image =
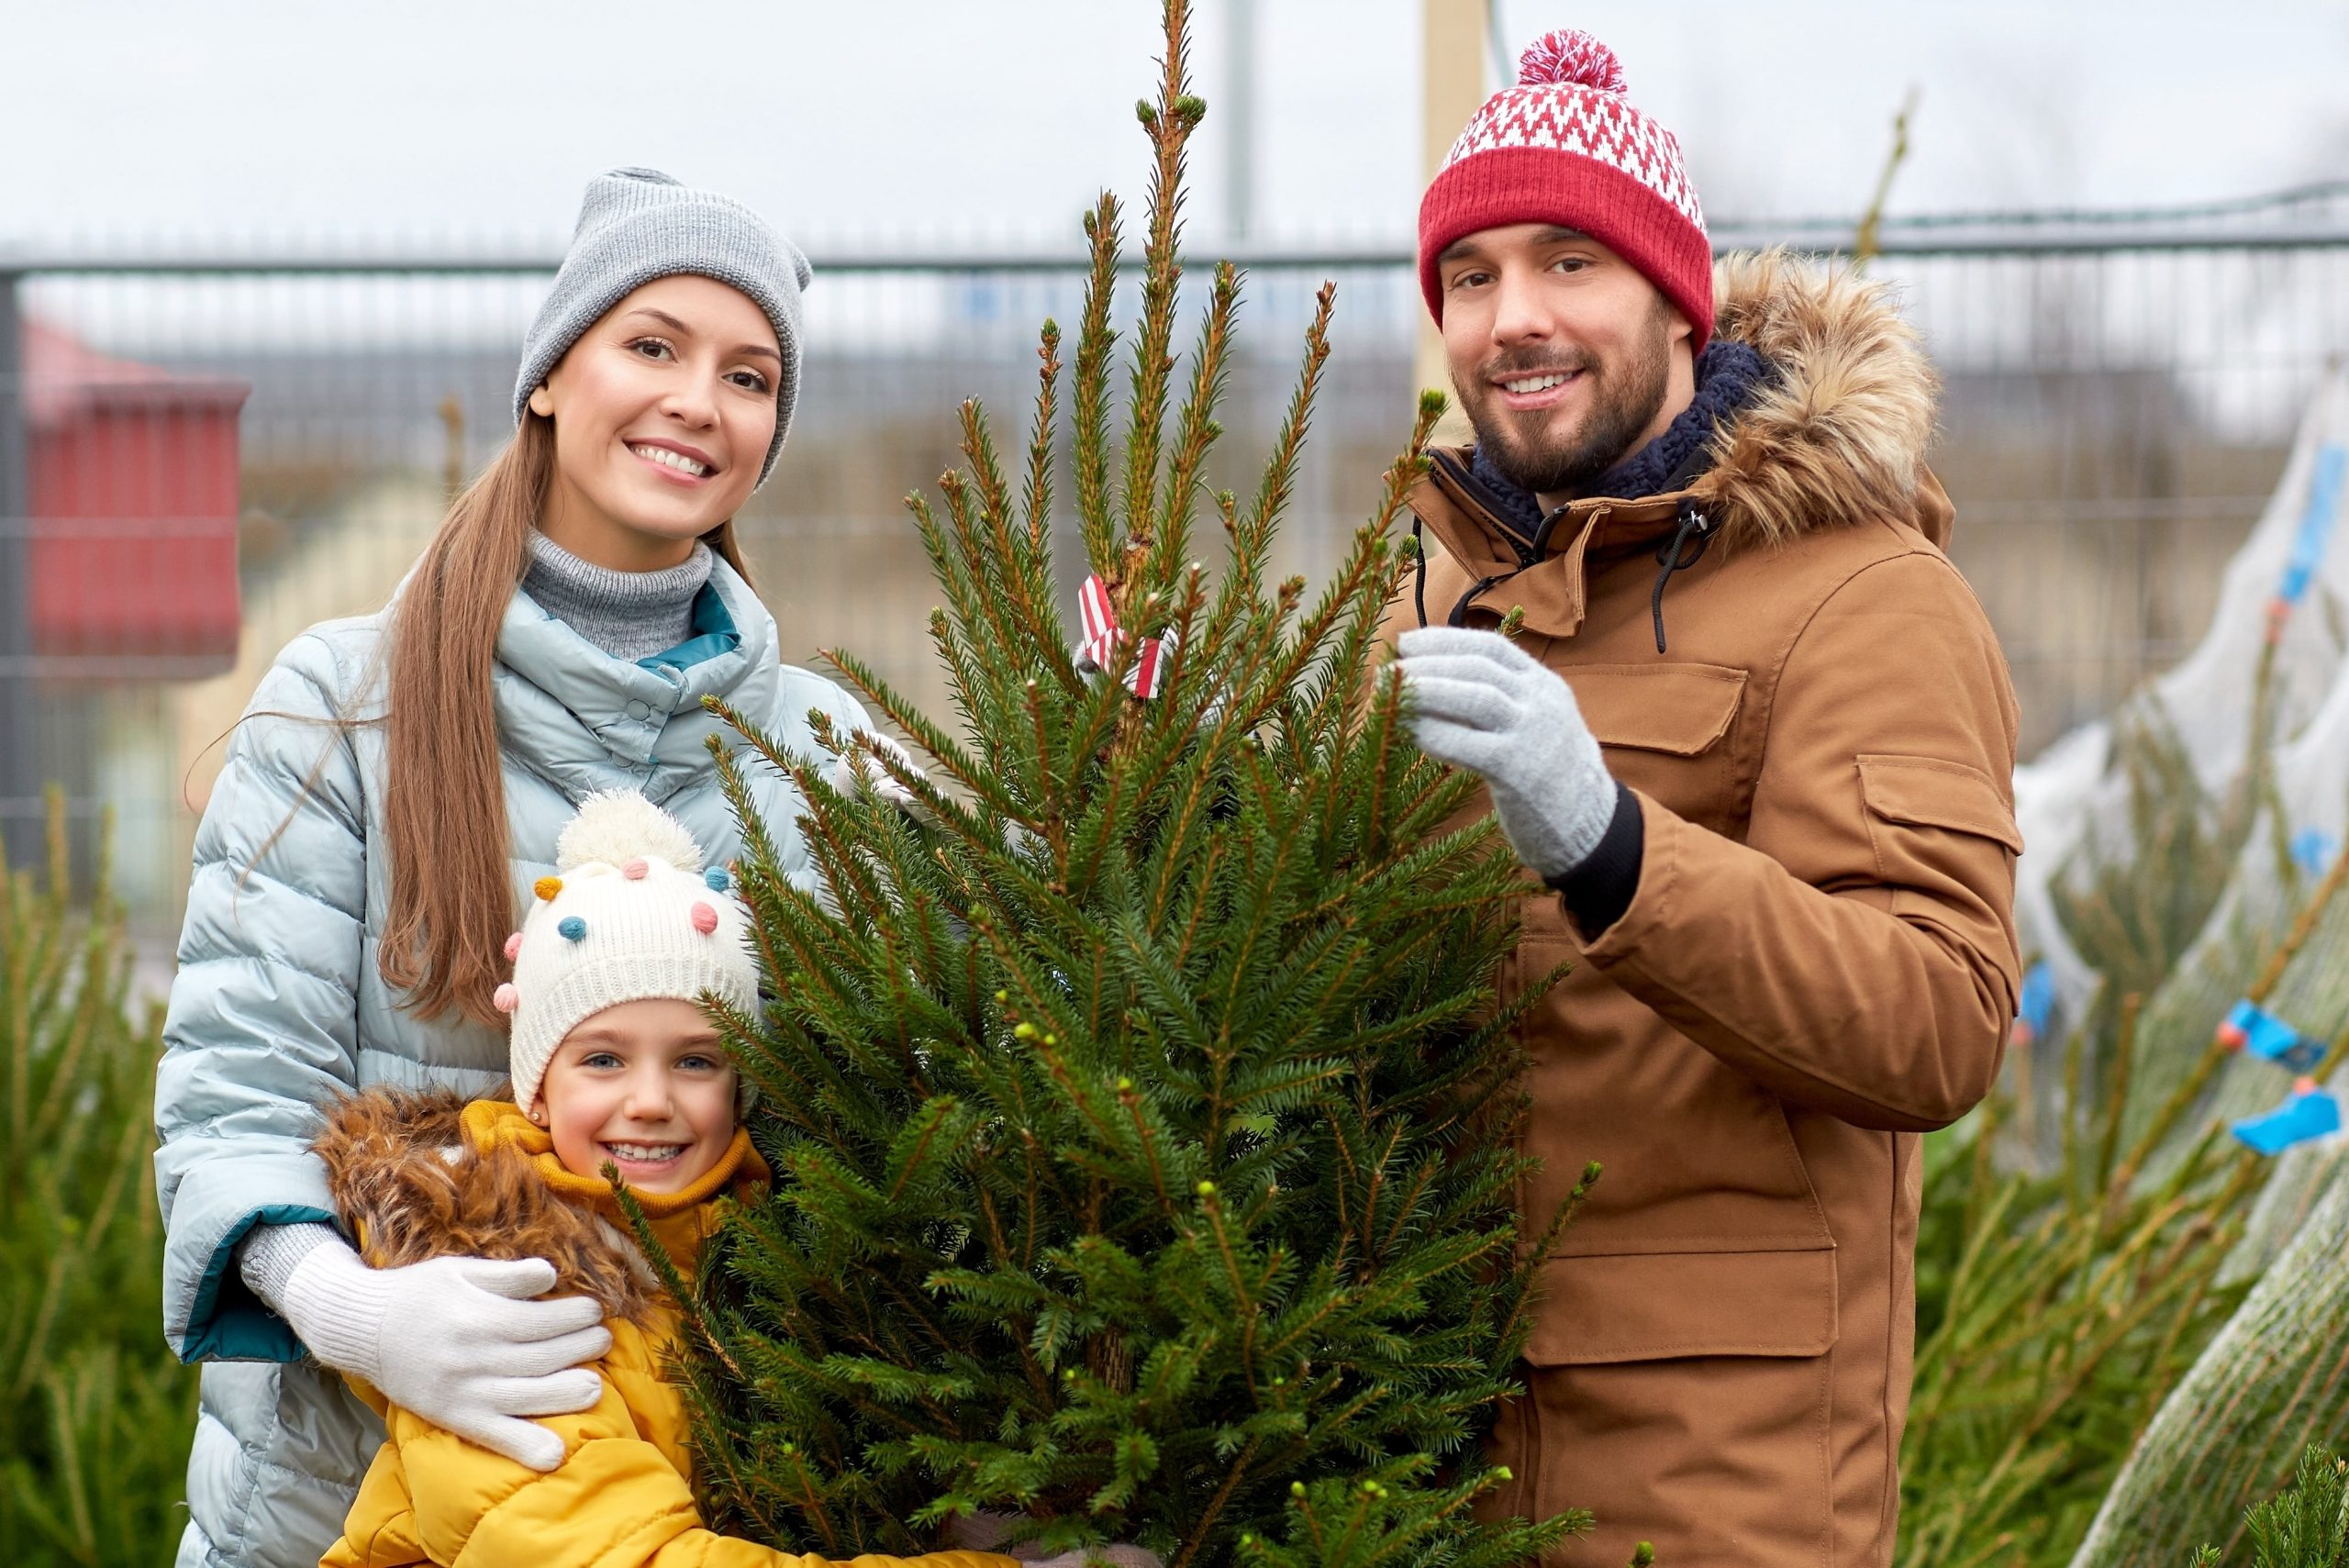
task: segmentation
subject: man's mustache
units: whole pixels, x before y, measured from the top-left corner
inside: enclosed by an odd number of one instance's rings
[[[1555,355],[1534,356],[1520,354],[1505,354],[1487,361],[1476,369],[1478,382],[1489,384],[1497,381],[1524,379],[1549,374],[1574,374],[1594,370],[1597,362],[1589,355],[1578,354],[1562,358]]]

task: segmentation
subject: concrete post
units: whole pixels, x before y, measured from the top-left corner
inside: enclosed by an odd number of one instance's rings
[[[1431,180],[1454,139],[1486,95],[1488,6],[1486,0],[1421,0],[1423,43],[1420,186]],[[1441,339],[1431,319],[1422,314],[1415,359],[1414,388],[1452,392]],[[1447,444],[1464,443],[1472,439],[1465,420],[1455,406],[1438,428],[1436,440]]]
[[[29,507],[26,432],[26,379],[19,300],[22,274],[0,270],[0,830],[6,831],[10,859],[21,863],[39,858],[42,761],[38,752],[32,655]]]

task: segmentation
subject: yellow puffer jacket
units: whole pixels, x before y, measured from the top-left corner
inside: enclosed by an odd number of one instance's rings
[[[705,1529],[691,1491],[686,1409],[660,1373],[681,1318],[629,1239],[607,1183],[564,1170],[547,1134],[509,1101],[459,1102],[455,1095],[377,1089],[341,1101],[317,1147],[328,1164],[337,1205],[372,1265],[387,1268],[441,1255],[550,1259],[559,1271],[555,1294],[588,1293],[606,1304],[614,1348],[599,1364],[605,1396],[591,1410],[543,1420],[565,1440],[564,1462],[541,1473],[437,1428],[354,1379],[355,1392],[384,1418],[388,1432],[323,1568],[828,1568],[830,1560],[787,1553]],[[740,1130],[718,1164],[685,1192],[639,1197],[665,1251],[687,1278],[726,1199],[769,1178],[767,1167]],[[860,1556],[853,1568],[1017,1568],[1006,1557],[952,1551],[917,1559]]]

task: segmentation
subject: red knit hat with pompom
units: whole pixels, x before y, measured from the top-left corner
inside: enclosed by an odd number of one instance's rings
[[[1620,64],[1607,45],[1579,29],[1560,29],[1537,39],[1521,56],[1519,82],[1488,98],[1458,138],[1421,200],[1418,257],[1424,297],[1438,322],[1443,315],[1436,260],[1454,240],[1481,230],[1523,223],[1553,223],[1586,233],[1625,258],[1676,306],[1693,325],[1692,350],[1701,352],[1713,324],[1711,252],[1700,208],[1675,136],[1629,102]]]

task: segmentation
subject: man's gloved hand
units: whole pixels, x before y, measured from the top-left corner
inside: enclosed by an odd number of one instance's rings
[[[1521,861],[1552,883],[1576,870],[1599,844],[1617,806],[1617,789],[1567,683],[1498,633],[1457,628],[1422,628],[1403,632],[1397,644],[1405,687],[1405,712],[1417,742],[1427,754],[1484,776],[1503,832]]]
[[[592,1407],[602,1396],[603,1379],[588,1365],[608,1352],[613,1342],[600,1304],[586,1296],[532,1300],[556,1284],[556,1270],[544,1260],[497,1261],[451,1256],[382,1271],[368,1267],[350,1247],[339,1240],[309,1250],[284,1282],[278,1308],[306,1347],[326,1365],[364,1378],[395,1403],[474,1443],[542,1472],[558,1467],[565,1451],[560,1435],[527,1418],[578,1412]]]

